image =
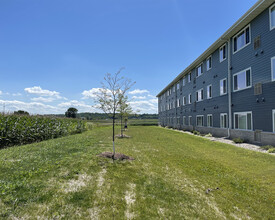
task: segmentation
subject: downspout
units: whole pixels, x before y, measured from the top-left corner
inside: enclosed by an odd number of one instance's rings
[[[231,81],[231,40],[229,37],[228,44],[228,115],[229,113],[228,120],[228,138],[230,138],[230,131],[232,128],[232,109],[231,105],[232,107],[231,92],[232,89],[231,84],[232,84]]]

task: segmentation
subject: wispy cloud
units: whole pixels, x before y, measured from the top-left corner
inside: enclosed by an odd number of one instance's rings
[[[58,103],[58,107],[65,109],[69,108],[70,107],[74,107],[78,109],[80,113],[81,112],[90,112],[95,111],[95,108],[90,105],[87,104],[81,101],[76,100],[72,100],[67,102],[63,102],[59,104]]]
[[[41,102],[46,102],[47,103],[52,102],[57,99],[53,98],[54,97],[34,97],[36,98],[31,98],[32,101]]]
[[[60,96],[60,93],[55,91],[45,90],[43,89],[39,86],[36,86],[32,87],[23,89],[28,93],[37,95],[42,96],[56,96],[56,97]]]
[[[134,90],[129,92],[129,94],[133,95],[140,94],[149,93],[149,91],[148,90],[144,90],[136,89]]]
[[[84,90],[82,93],[83,96],[82,99],[96,98],[97,97],[96,94],[100,93],[100,88],[93,88],[89,90]]]
[[[13,93],[12,96],[22,96],[22,94],[20,93]]]
[[[132,99],[146,99],[146,96],[133,96]]]
[[[1,96],[2,92],[0,89],[0,94]]]

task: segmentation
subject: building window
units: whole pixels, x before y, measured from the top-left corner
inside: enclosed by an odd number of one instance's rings
[[[208,57],[206,61],[206,65],[207,71],[211,69],[212,67],[212,56]]]
[[[188,104],[191,104],[192,100],[191,99],[192,97],[190,93],[189,95],[188,98],[189,96],[188,100]]]
[[[220,46],[219,52],[220,62],[224,61],[226,58],[226,44],[224,44],[221,48]]]
[[[207,117],[207,127],[213,127],[213,118],[212,114],[208,114]]]
[[[200,77],[198,76],[202,75],[203,71],[203,63],[201,63],[196,69],[196,77]]]
[[[221,80],[220,81],[220,95],[225,95],[227,92],[227,79],[226,78]]]
[[[183,124],[185,127],[186,123],[186,116],[183,116]]]
[[[180,117],[177,117],[177,123],[179,126],[180,122]]]
[[[233,39],[233,52],[235,53],[249,44],[250,44],[250,25],[248,25],[248,26],[239,32]]]
[[[207,99],[213,98],[212,97],[212,85],[208,85],[207,88]]]
[[[234,91],[237,91],[245,89],[251,87],[251,68],[249,68],[233,75],[233,85]]]
[[[191,81],[191,71],[188,75],[188,83],[192,82]]]
[[[273,131],[275,134],[275,110],[273,110],[272,113],[273,127]]]
[[[188,125],[191,126],[192,124],[192,116],[189,116],[188,119]]]
[[[234,128],[237,129],[248,130],[252,130],[252,112],[241,112],[239,113],[234,113]]]
[[[177,99],[177,107],[180,107],[180,99]]]
[[[175,85],[171,88],[173,88],[173,92],[175,92],[175,89],[176,85]]]
[[[186,105],[186,97],[184,95],[183,100],[183,105]]]
[[[203,89],[201,89],[197,91],[196,94],[196,101],[202,101],[203,99]]]
[[[177,90],[181,89],[180,88],[180,83],[178,81],[177,86]]]
[[[184,77],[182,81],[183,86],[187,85],[186,84],[186,77]]]
[[[271,67],[272,81],[275,81],[275,57],[271,58]]]
[[[270,30],[271,30],[275,28],[275,4],[273,4],[270,8]]]
[[[227,120],[227,113],[224,113],[220,114],[220,127],[223,128],[227,128],[228,125]]]
[[[196,117],[196,126],[201,127],[203,126],[203,118],[205,118],[201,115],[197,116]]]

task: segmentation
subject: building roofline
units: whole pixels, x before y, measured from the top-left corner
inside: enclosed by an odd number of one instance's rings
[[[170,83],[155,97],[159,97],[161,95],[168,89],[186,75],[194,68],[200,63],[213,53],[216,50],[230,39],[236,34],[238,33],[240,29],[241,29],[249,23],[254,19],[267,8],[274,3],[274,0],[259,0],[239,19],[220,37],[207,49],[192,63],[185,69]]]

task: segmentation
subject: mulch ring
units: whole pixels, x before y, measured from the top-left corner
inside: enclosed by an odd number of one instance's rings
[[[123,135],[120,134],[115,136],[117,138],[131,138],[131,136],[128,136],[124,134]]]
[[[114,158],[116,160],[133,160],[135,159],[131,157],[120,153],[115,153]],[[113,159],[113,153],[111,152],[104,152],[99,154],[96,156],[100,156],[101,157]]]

